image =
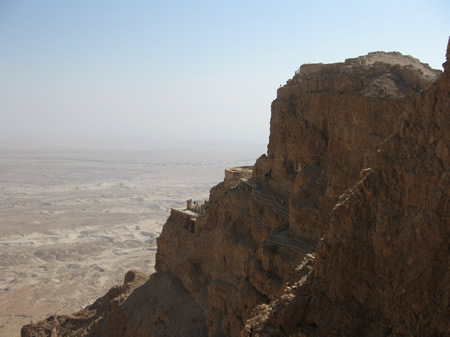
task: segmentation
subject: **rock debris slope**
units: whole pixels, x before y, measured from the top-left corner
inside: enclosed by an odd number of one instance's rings
[[[443,336],[448,334],[449,300],[449,192],[450,188],[449,127],[450,66],[448,60],[443,75],[413,58],[396,53],[377,52],[341,63],[305,65],[280,89],[272,106],[271,132],[268,153],[257,160],[250,179],[246,167],[241,180],[225,181],[212,189],[209,203],[184,210],[172,210],[159,239],[155,268],[157,272],[149,277],[138,272],[129,272],[123,285],[112,289],[94,304],[71,316],[55,316],[22,328],[22,336],[394,336]]]

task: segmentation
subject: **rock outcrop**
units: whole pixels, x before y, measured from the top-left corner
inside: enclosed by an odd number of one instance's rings
[[[255,310],[253,318],[248,321],[242,336],[364,336],[448,336],[450,311],[449,306],[450,285],[449,274],[450,257],[448,244],[450,237],[450,158],[449,154],[450,138],[450,43],[443,75],[427,90],[411,97],[411,101],[402,112],[396,132],[385,141],[374,159],[372,168],[364,170],[362,179],[350,190],[342,194],[331,214],[330,227],[321,241],[315,255],[314,271],[307,277],[286,290],[284,303],[277,299],[269,305],[261,305]]]
[[[148,277],[136,272],[127,274],[124,285],[116,287],[94,304],[71,316],[55,316],[22,328],[22,336],[306,336],[445,336],[448,332],[449,302],[449,218],[450,164],[449,113],[450,70],[448,60],[443,75],[407,55],[377,52],[341,63],[328,65],[306,65],[280,89],[272,106],[271,133],[267,156],[258,159],[249,179],[249,168],[229,170],[226,181],[213,188],[206,208],[200,213],[190,210],[173,210],[158,240],[155,274]]]
[[[315,64],[303,65],[298,72],[285,86],[278,89],[277,99],[272,104],[271,130],[267,156],[262,157],[256,162],[255,179],[260,184],[265,184],[266,188],[288,200],[290,208],[290,235],[307,240],[312,244],[316,244],[328,228],[330,212],[343,192],[354,185],[360,178],[359,173],[362,169],[372,167],[376,151],[387,137],[393,133],[403,111],[410,109],[411,101],[410,97],[426,88],[438,77],[440,72],[432,69],[413,58],[396,53],[377,52],[336,64]]]

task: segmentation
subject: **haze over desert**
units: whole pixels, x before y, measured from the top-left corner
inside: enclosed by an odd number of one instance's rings
[[[251,163],[257,152],[245,151],[214,153],[209,151],[179,150],[110,150],[37,148],[2,148],[0,154],[0,292],[0,336],[18,336],[22,325],[54,314],[71,313],[92,302],[114,285],[122,283],[126,270],[139,269],[149,273],[154,272],[154,256],[156,248],[156,239],[172,207],[183,207],[187,198],[201,201],[208,198],[209,188],[223,179],[224,167]]]
[[[0,0],[0,281],[0,337],[401,337],[449,336],[450,248],[450,1],[212,1],[116,1]]]

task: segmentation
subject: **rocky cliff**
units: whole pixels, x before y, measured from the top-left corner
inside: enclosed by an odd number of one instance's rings
[[[359,172],[364,168],[372,167],[375,153],[385,139],[394,132],[399,118],[411,102],[410,97],[424,89],[439,76],[439,72],[431,69],[414,58],[395,53],[374,52],[366,56],[346,60],[345,63],[303,65],[297,74],[282,87],[278,91],[277,99],[272,104],[271,130],[268,154],[257,161],[255,179],[263,185],[265,175],[270,172],[271,177],[266,183],[267,188],[289,200],[291,225],[289,231],[292,236],[302,238],[316,244],[328,228],[330,212],[340,195],[360,179]]]
[[[267,154],[257,160],[250,179],[246,167],[242,179],[236,179],[236,169],[231,178],[211,189],[210,201],[200,208],[172,211],[159,238],[155,273],[149,277],[139,272],[128,272],[123,285],[112,289],[94,304],[71,316],[53,316],[44,321],[25,326],[21,336],[378,336],[443,336],[448,334],[449,300],[449,197],[450,183],[449,132],[449,61],[442,75],[412,57],[379,52],[340,63],[328,65],[305,65],[280,89],[272,106],[271,133]]]
[[[286,288],[284,295],[267,305],[258,306],[243,332],[242,336],[355,336],[449,336],[449,304],[449,267],[450,212],[449,203],[450,181],[449,177],[450,161],[449,153],[450,139],[450,43],[443,74],[431,87],[421,93],[409,96],[409,102],[403,109],[394,133],[385,140],[373,159],[372,167],[361,171],[362,178],[349,190],[342,194],[331,212],[329,228],[317,248],[313,270],[307,277]]]

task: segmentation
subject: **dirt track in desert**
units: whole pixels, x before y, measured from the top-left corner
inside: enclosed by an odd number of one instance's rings
[[[56,313],[71,313],[90,303],[112,286],[121,283],[125,272],[130,269],[138,269],[152,273],[156,248],[156,239],[171,207],[182,207],[187,199],[202,200],[207,198],[210,188],[222,180],[224,167],[251,164],[255,154],[245,153],[229,153],[223,154],[204,152],[143,150],[92,150],[0,149],[0,336],[10,337],[19,336],[21,326],[31,321],[35,321]]]

